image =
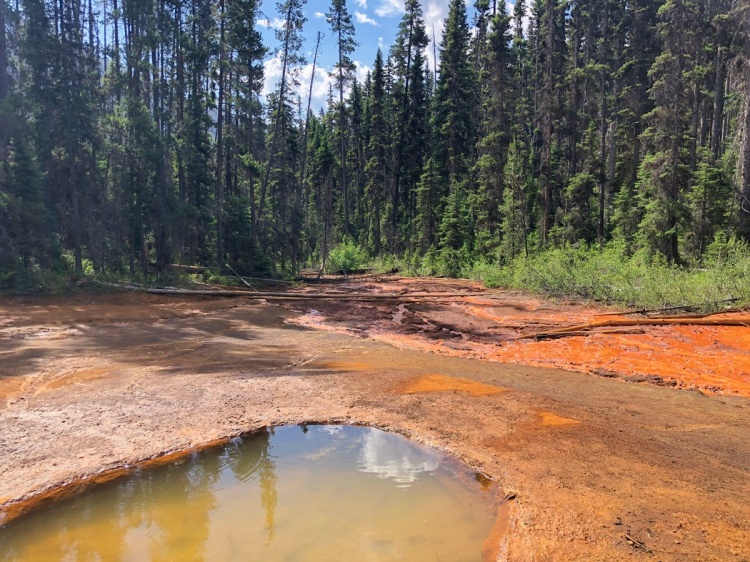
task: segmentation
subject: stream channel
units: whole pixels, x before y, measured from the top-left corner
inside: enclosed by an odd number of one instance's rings
[[[39,509],[0,528],[0,560],[27,561],[152,560],[323,561],[449,560],[454,561],[481,561],[483,544],[494,524],[497,508],[493,484],[450,456],[397,435],[366,427],[314,425],[306,426],[283,426],[235,439],[221,446],[189,455],[170,465],[140,469],[112,482],[99,485],[82,494]]]

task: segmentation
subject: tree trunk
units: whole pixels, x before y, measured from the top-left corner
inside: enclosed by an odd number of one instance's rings
[[[9,91],[8,61],[9,63],[6,36],[6,7],[5,0],[1,0],[0,3],[0,104],[6,99]]]
[[[312,95],[313,91],[319,48],[322,37],[322,33],[318,31],[313,60],[310,83],[307,102],[307,108],[305,116],[305,120],[303,137],[302,156],[302,167],[301,173],[303,185],[307,169],[308,132],[310,116]]]
[[[6,7],[5,0],[0,0],[0,160],[4,160],[9,139],[8,125],[6,121],[3,105],[9,93],[8,58],[6,35]]]
[[[346,172],[345,128],[345,111],[343,95],[344,89],[344,77],[342,43],[341,18],[341,13],[339,10],[338,15],[339,41],[338,40],[339,63],[339,123],[341,162],[341,174],[342,188],[344,199],[344,233],[349,235],[349,213],[348,194]]]
[[[224,115],[223,107],[224,99],[224,64],[225,50],[224,46],[225,42],[224,23],[224,0],[220,0],[220,43],[218,91],[217,126],[216,188],[216,254],[217,266],[220,272],[223,267],[223,228],[222,219],[223,193],[223,168],[224,148],[223,137]]]
[[[542,119],[542,127],[543,141],[541,160],[542,198],[542,211],[540,235],[540,243],[546,246],[548,234],[551,227],[553,198],[552,173],[552,144],[553,122],[552,109],[554,102],[554,70],[555,6],[555,0],[546,0],[545,16],[547,20],[544,77],[544,103]]]
[[[714,103],[712,123],[711,149],[714,159],[718,160],[720,156],[722,137],[722,127],[724,110],[725,96],[726,65],[724,59],[725,50],[723,45],[724,33],[722,28],[719,33],[716,57],[715,84],[714,91]]]
[[[605,206],[607,186],[606,154],[607,148],[607,121],[608,117],[607,98],[607,77],[608,71],[602,71],[600,75],[600,152],[599,156],[600,162],[600,169],[598,201],[598,226],[597,231],[600,250],[603,249],[605,236]],[[607,3],[603,24],[602,53],[601,61],[603,65],[608,59],[608,46],[609,4]]]
[[[81,275],[82,273],[82,227],[81,223],[79,199],[78,188],[76,179],[70,178],[74,180],[71,183],[72,216],[74,236],[74,250],[75,270],[76,274]]]
[[[742,117],[744,130],[743,132],[741,150],[741,162],[742,168],[739,209],[739,234],[747,240],[750,240],[750,68],[745,68],[745,96],[743,113]],[[750,63],[750,37],[746,37],[746,41],[745,50],[748,63]]]
[[[255,227],[256,233],[259,221],[261,220],[271,169],[273,167],[278,137],[279,122],[283,105],[285,92],[290,39],[292,30],[292,13],[294,5],[290,3],[287,14],[286,23],[286,31],[283,52],[282,73],[277,106],[273,129],[271,148],[268,158],[266,168],[261,186],[261,190],[257,210],[256,223]]]

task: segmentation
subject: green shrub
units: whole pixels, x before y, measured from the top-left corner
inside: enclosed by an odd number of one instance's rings
[[[366,251],[350,240],[344,240],[332,249],[328,257],[326,268],[326,273],[342,273],[347,274],[362,269],[367,265],[369,258]]]
[[[675,306],[695,306],[706,311],[719,310],[727,305],[727,299],[735,299],[738,304],[750,303],[750,249],[745,243],[723,242],[709,253],[711,259],[701,268],[684,268],[668,264],[663,260],[640,253],[628,258],[621,244],[612,243],[602,251],[587,246],[569,247],[549,250],[525,258],[521,257],[504,266],[481,262],[474,264],[467,272],[467,276],[481,281],[488,287],[502,287],[541,293],[576,296],[612,304],[651,309]]]

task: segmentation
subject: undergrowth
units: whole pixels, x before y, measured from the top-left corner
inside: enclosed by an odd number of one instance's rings
[[[750,244],[732,239],[714,243],[707,250],[701,263],[688,266],[671,265],[657,256],[643,254],[627,255],[622,244],[612,243],[602,249],[581,245],[548,250],[502,264],[480,260],[460,266],[459,276],[480,281],[488,288],[505,288],[558,296],[576,296],[605,303],[637,308],[654,309],[673,307],[691,307],[708,312],[733,307],[750,306]],[[36,268],[9,270],[0,267],[0,292],[20,294],[61,294],[79,290],[106,290],[106,284],[131,280],[161,286],[191,286],[193,281],[212,284],[239,285],[240,281],[232,274],[226,272],[222,275],[207,269],[204,274],[184,276],[173,271],[151,276],[103,275],[86,270],[82,276],[74,274],[70,266],[52,270]],[[347,239],[335,247],[330,253],[326,269],[329,273],[353,272],[366,267],[381,273],[397,272],[406,276],[448,276],[456,271],[447,271],[436,252],[429,252],[425,255],[409,254],[400,257],[386,256],[370,259],[365,250]]]
[[[717,311],[729,306],[742,306],[750,304],[750,249],[746,243],[734,242],[711,248],[704,263],[694,267],[680,267],[640,254],[626,257],[621,246],[613,244],[602,250],[585,247],[554,249],[525,258],[521,257],[506,265],[497,265],[480,261],[464,269],[464,276],[480,281],[487,287],[498,287],[550,294],[576,296],[611,304],[648,309],[684,306],[695,307],[704,311]]]

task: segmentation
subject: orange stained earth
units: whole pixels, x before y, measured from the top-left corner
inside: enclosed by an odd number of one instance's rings
[[[538,413],[542,426],[556,427],[571,426],[579,425],[580,421],[562,417],[550,412],[545,412],[543,411]]]
[[[454,391],[467,393],[473,396],[489,396],[499,394],[508,390],[506,389],[482,383],[464,378],[447,376],[445,375],[436,374],[421,376],[407,382],[401,390],[402,394],[412,394],[426,392]]]
[[[384,277],[369,282],[351,281],[351,290],[398,294],[402,300],[390,302],[306,302],[299,323],[338,332],[348,332],[404,347],[448,355],[532,366],[559,368],[632,382],[701,390],[705,392],[750,397],[750,313],[746,311],[728,312],[694,320],[677,314],[673,319],[687,325],[648,325],[673,320],[671,317],[638,315],[577,301],[563,301],[506,291],[488,291],[472,281],[388,278]],[[444,294],[448,290],[476,292],[476,296],[450,300],[441,298],[405,300],[411,292]],[[551,339],[529,337],[537,334],[580,325],[592,325],[587,330]],[[346,288],[346,284],[338,284],[337,291]],[[299,302],[290,306],[300,311]],[[616,326],[618,320],[627,326]]]
[[[642,333],[624,334],[594,333],[584,336],[573,336],[556,340],[534,341],[519,340],[507,343],[493,352],[493,359],[500,361],[577,370],[608,376],[618,374],[634,377],[636,383],[639,376],[652,376],[657,383],[700,388],[705,390],[750,397],[750,329],[736,326],[651,326],[642,328]]]
[[[295,300],[264,302],[257,295],[231,298],[138,294],[78,294],[54,297],[0,297],[0,524],[47,500],[132,469],[264,427],[311,423],[366,425],[397,432],[450,453],[499,484],[497,522],[484,547],[485,559],[524,562],[531,560],[750,561],[749,381],[750,315],[747,311],[686,320],[693,325],[653,325],[655,319],[590,303],[487,289],[468,281],[366,277],[322,280],[294,288]],[[343,294],[334,300],[313,297],[327,291]],[[733,325],[697,325],[699,320]],[[361,298],[363,293],[378,294],[378,299]],[[554,330],[572,329],[563,337]]]

